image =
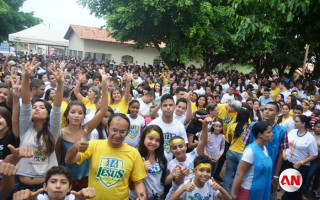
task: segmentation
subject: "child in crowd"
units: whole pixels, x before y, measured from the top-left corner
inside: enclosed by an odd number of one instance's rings
[[[145,169],[148,175],[148,177],[143,180],[146,187],[148,196],[148,200],[153,200],[164,199],[164,185],[170,184],[175,176],[179,173],[176,168],[170,175],[167,169],[167,160],[164,154],[164,140],[163,133],[160,127],[156,125],[150,125],[142,132],[141,138],[139,142],[139,146],[138,150],[143,160]],[[130,199],[136,199],[137,195],[135,191],[131,191],[130,195]]]
[[[56,200],[60,199],[71,200],[83,200],[93,198],[97,195],[94,188],[83,188],[80,192],[71,191],[72,184],[72,175],[71,171],[67,168],[62,166],[55,166],[47,171],[45,178],[45,184],[44,182],[43,187],[35,192],[33,192],[28,189],[19,191],[14,194],[13,197],[14,200]]]
[[[229,200],[231,198],[227,191],[224,189],[217,183],[214,180],[211,176],[212,167],[212,163],[210,158],[204,155],[198,155],[194,160],[194,166],[195,166],[193,170],[194,178],[195,179],[191,178],[185,181],[179,188],[171,197],[169,200],[175,200],[182,199],[180,200],[199,199],[212,199],[217,196],[222,199]]]
[[[129,111],[127,115],[130,121],[130,126],[128,134],[125,139],[124,142],[131,146],[135,148],[137,148],[141,133],[142,133],[145,125],[145,121],[143,117],[139,115],[138,115],[140,107],[140,104],[138,100],[132,100],[129,104]]]
[[[217,167],[218,162],[220,158],[224,151],[225,147],[225,137],[223,134],[223,122],[220,118],[216,118],[212,123],[211,134],[208,134],[208,141],[205,150],[205,155],[206,155],[211,159],[212,163],[212,176],[213,176]]]

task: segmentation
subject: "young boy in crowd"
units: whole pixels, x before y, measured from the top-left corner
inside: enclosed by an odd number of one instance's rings
[[[13,200],[83,200],[92,198],[96,196],[95,189],[93,188],[84,188],[78,192],[74,191],[70,191],[72,187],[71,182],[72,184],[72,175],[71,171],[67,168],[63,166],[55,166],[48,170],[45,177],[45,184],[44,182],[43,187],[35,192],[30,191],[29,189],[16,192],[13,197]]]
[[[231,198],[227,191],[224,189],[217,183],[214,180],[211,176],[212,160],[211,162],[210,158],[204,155],[198,155],[194,160],[194,167],[193,171],[194,177],[194,181],[192,178],[185,181],[171,197],[170,200],[176,200],[180,199],[184,200],[191,199],[212,199],[216,196],[223,199],[231,199]]]

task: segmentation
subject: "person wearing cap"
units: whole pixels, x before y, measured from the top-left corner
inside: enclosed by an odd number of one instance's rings
[[[269,102],[273,102],[273,100],[270,96],[270,90],[267,88],[265,88],[263,94],[265,95],[261,97],[259,101],[261,105],[260,108],[262,110],[264,109],[265,105]]]

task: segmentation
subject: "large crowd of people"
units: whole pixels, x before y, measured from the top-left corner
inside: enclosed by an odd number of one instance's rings
[[[227,71],[204,71],[193,66],[188,67],[148,66],[117,64],[113,61],[100,61],[96,59],[82,60],[74,57],[56,56],[52,57],[34,54],[13,56],[0,56],[1,79],[0,88],[0,199],[22,200],[27,199],[120,199],[142,200],[181,199],[211,199],[215,197],[222,199],[255,200],[264,199],[305,200],[312,196],[319,198],[318,188],[320,180],[320,163],[318,154],[320,150],[320,85],[318,80],[310,80],[298,75],[290,77],[286,74],[279,76],[275,74],[259,76],[253,73],[244,74],[235,70]],[[279,177],[281,172],[289,168],[294,168],[301,173],[303,180],[302,187],[294,192],[286,192],[279,197]]]

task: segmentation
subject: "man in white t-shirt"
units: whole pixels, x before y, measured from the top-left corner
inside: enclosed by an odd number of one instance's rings
[[[283,94],[284,98],[284,102],[286,102],[289,95],[291,95],[291,91],[287,89],[287,86],[285,82],[281,82],[280,85],[281,92],[279,93]]]
[[[281,125],[285,127],[288,134],[292,129],[294,129],[295,122],[294,120],[296,116],[297,118],[297,116],[302,114],[303,110],[302,106],[298,105],[296,105],[293,109],[293,117],[283,122]]]
[[[166,154],[166,155],[168,162],[173,158],[172,154],[170,151],[169,143],[170,139],[174,136],[178,136],[182,137],[185,141],[188,141],[186,132],[184,127],[182,123],[175,119],[174,119],[173,115],[175,108],[175,104],[173,98],[170,94],[165,94],[161,97],[161,101],[160,105],[161,105],[162,116],[157,118],[150,123],[149,125],[157,125],[162,129],[164,136],[164,147]]]
[[[145,117],[149,116],[150,107],[152,106],[152,101],[154,100],[155,96],[154,92],[153,92],[150,91],[146,93],[143,97],[139,98],[138,97],[139,104],[140,102],[139,115],[140,115],[145,118]]]
[[[231,103],[231,101],[235,100],[234,93],[234,89],[233,87],[229,87],[228,92],[229,93],[224,94],[221,100],[221,103]]]
[[[230,86],[229,85],[226,81],[226,79],[224,76],[221,80],[220,86],[221,85],[222,86],[222,90],[224,94],[227,93]]]

